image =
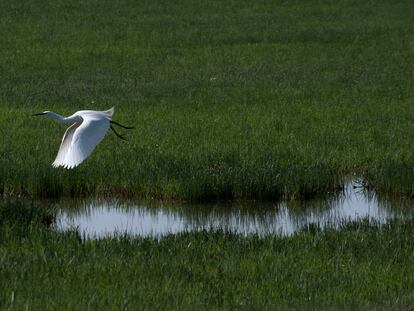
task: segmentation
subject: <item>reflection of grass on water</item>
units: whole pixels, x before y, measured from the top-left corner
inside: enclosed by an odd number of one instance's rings
[[[222,232],[201,232],[170,235],[161,239],[120,237],[89,241],[83,241],[76,232],[58,233],[41,224],[43,219],[49,217],[47,212],[39,207],[17,203],[9,205],[1,202],[0,213],[3,219],[7,214],[8,222],[0,221],[0,305],[4,308],[38,310],[71,310],[86,306],[92,309],[170,309],[172,305],[176,309],[285,309],[289,307],[307,307],[335,309],[343,307],[356,309],[377,308],[403,309],[413,304],[414,270],[414,257],[412,253],[412,242],[414,238],[414,222],[404,224],[396,222],[381,227],[363,222],[350,224],[337,231],[333,230],[319,231],[313,227],[287,238],[272,236],[260,239],[256,237],[244,237]]]
[[[99,7],[94,1],[58,1],[45,1],[40,10],[37,1],[3,2],[0,11],[0,68],[1,142],[0,147],[0,193],[11,196],[28,194],[40,197],[78,196],[91,194],[205,200],[242,198],[272,200],[284,197],[306,197],[335,190],[345,176],[355,173],[368,178],[368,184],[382,191],[412,196],[414,175],[413,86],[412,6],[409,1],[341,2],[314,1],[309,3],[271,1],[256,3],[249,1],[224,2],[187,0],[168,4],[161,1],[129,2],[100,1]],[[65,128],[49,120],[30,118],[31,113],[49,109],[66,115],[83,108],[106,109],[116,105],[116,119],[137,128],[129,134],[129,143],[123,143],[110,134],[86,162],[74,171],[55,170],[51,166]]]

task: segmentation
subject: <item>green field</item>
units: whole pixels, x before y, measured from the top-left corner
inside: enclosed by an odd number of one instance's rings
[[[245,237],[223,232],[204,232],[170,235],[161,239],[120,237],[89,241],[82,240],[77,232],[59,233],[46,227],[51,215],[39,206],[11,203],[0,205],[0,309],[5,310],[165,310],[273,310],[302,309],[403,310],[410,309],[414,302],[414,255],[412,245],[414,237],[414,223],[410,221],[404,224],[396,222],[383,227],[362,222],[345,226],[339,231],[329,230],[322,232],[311,228],[288,238],[269,236],[265,238]]]
[[[290,237],[241,236],[230,232],[210,231],[180,233],[158,239],[122,236],[87,241],[79,231],[57,232],[53,226],[56,210],[26,201],[15,202],[16,198],[40,202],[44,198],[126,198],[149,201],[249,201],[299,200],[331,195],[351,179],[361,179],[363,186],[380,197],[414,198],[414,7],[412,0],[344,1],[267,0],[253,1],[73,0],[0,1],[0,310],[179,310],[376,309],[410,309],[414,304],[414,220],[395,221],[383,226],[365,221],[343,225],[340,230],[309,228]],[[114,120],[137,128],[127,132],[128,142],[120,141],[111,131],[88,159],[73,171],[52,168],[65,127],[45,118],[30,116],[47,109],[66,116],[83,109],[103,110],[116,108]]]
[[[412,145],[414,138],[414,7],[410,1],[203,1],[188,0],[173,2],[152,1],[4,1],[0,3],[0,116],[2,142],[0,146],[0,192],[5,196],[59,197],[63,196],[102,195],[189,200],[305,198],[335,190],[346,180],[355,175],[365,178],[366,184],[380,192],[413,197],[414,191],[414,155]],[[116,106],[115,120],[136,127],[136,131],[128,132],[129,142],[125,144],[110,133],[90,157],[76,170],[68,171],[51,167],[65,129],[51,120],[31,117],[32,113],[48,110],[67,115],[82,109],[104,110]]]

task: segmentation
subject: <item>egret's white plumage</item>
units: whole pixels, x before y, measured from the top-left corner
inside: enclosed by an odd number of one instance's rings
[[[97,111],[87,110],[79,111],[68,117],[63,117],[55,113],[47,111],[35,115],[46,115],[61,123],[73,123],[66,131],[64,135],[56,158],[52,165],[55,167],[61,166],[68,169],[74,168],[84,161],[102,140],[110,127],[120,139],[124,139],[121,135],[120,136],[110,124],[113,123],[124,128],[131,129],[130,127],[125,127],[114,121],[111,120],[114,112],[114,107],[106,111]]]

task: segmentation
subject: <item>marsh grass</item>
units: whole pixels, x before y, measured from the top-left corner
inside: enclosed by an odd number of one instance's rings
[[[31,204],[2,202],[0,206],[0,215],[9,217],[7,222],[0,222],[0,305],[2,309],[34,309],[51,310],[96,309],[117,310],[126,308],[139,309],[183,310],[206,309],[325,309],[406,309],[413,304],[414,264],[412,241],[414,237],[414,225],[411,220],[405,223],[397,221],[382,226],[366,221],[362,221],[344,225],[338,230],[320,230],[313,226],[288,237],[269,236],[262,238],[255,236],[246,237],[222,231],[206,231],[169,235],[160,239],[123,236],[94,240],[85,240],[75,231],[60,233],[48,227],[42,219],[48,219],[50,214],[47,210]]]
[[[295,2],[267,1],[256,3],[246,1],[228,2],[187,0],[168,4],[161,1],[98,1],[32,1],[0,3],[0,105],[2,111],[0,115],[0,192],[5,196],[27,195],[45,197],[116,194],[133,197],[198,200],[303,198],[334,191],[351,175],[365,176],[369,184],[379,191],[413,196],[413,143],[414,89],[413,7],[410,1],[342,2],[326,1]],[[136,127],[135,131],[128,133],[129,143],[123,143],[110,134],[86,162],[74,171],[54,170],[51,166],[65,128],[48,120],[29,117],[32,113],[45,110],[66,114],[82,109],[106,109],[116,105],[116,120]]]
[[[54,221],[55,216],[52,207],[47,207],[37,204],[30,203],[29,201],[19,201],[2,201],[0,204],[0,227],[11,226],[17,226],[28,227],[32,224],[35,224],[37,226],[42,224],[46,226],[51,225]]]

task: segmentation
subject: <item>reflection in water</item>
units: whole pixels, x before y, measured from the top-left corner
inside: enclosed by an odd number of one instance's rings
[[[359,188],[353,188],[356,184],[352,182],[347,184],[343,193],[324,200],[297,201],[276,203],[264,203],[250,202],[227,204],[203,205],[168,206],[148,206],[106,201],[102,202],[94,201],[90,202],[72,203],[60,209],[57,216],[57,226],[59,230],[65,230],[71,228],[76,228],[88,237],[96,237],[109,236],[115,233],[157,237],[170,233],[206,229],[218,229],[235,232],[246,235],[256,233],[260,235],[272,234],[289,235],[310,224],[314,224],[322,228],[327,227],[336,227],[345,222],[366,218],[380,223],[384,223],[393,218],[411,218],[414,214],[414,203],[409,201],[391,201],[379,200],[375,194],[363,191]]]

